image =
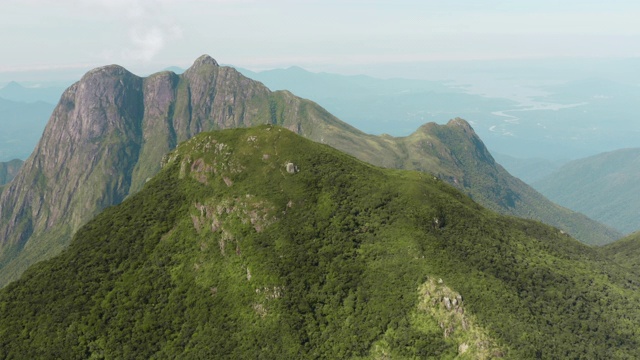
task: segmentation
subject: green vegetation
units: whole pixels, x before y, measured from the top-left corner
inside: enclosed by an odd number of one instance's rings
[[[287,91],[271,92],[262,84],[244,77],[232,68],[218,66],[215,60],[205,55],[197,59],[192,67],[179,76],[165,71],[142,79],[116,65],[93,69],[64,93],[37,148],[13,183],[11,192],[5,190],[0,199],[0,288],[14,280],[34,262],[52,257],[71,242],[74,233],[100,211],[136,193],[159,171],[162,157],[179,143],[205,131],[269,124],[282,126],[314,141],[334,147],[373,165],[419,171],[435,175],[471,196],[482,205],[503,214],[541,221],[564,230],[581,241],[590,244],[605,244],[620,238],[620,234],[582,215],[553,204],[531,188],[511,176],[495,162],[471,127],[463,119],[454,119],[444,126],[429,122],[408,137],[377,136],[366,134],[340,120],[312,101],[302,99]]]
[[[117,206],[108,208],[78,231],[71,245],[55,258],[33,265],[23,276],[0,291],[0,358],[374,358],[515,358],[639,358],[640,289],[637,276],[612,263],[597,252],[553,228],[531,221],[501,216],[483,208],[446,183],[425,173],[376,168],[321,144],[314,143],[279,127],[264,126],[200,134],[165,157],[163,170],[140,191]]]
[[[602,247],[599,249],[602,253],[621,265],[632,271],[637,272],[640,270],[640,232],[631,234],[624,238],[615,242]]]
[[[640,164],[640,148],[632,148],[613,151],[569,162],[551,174],[532,184],[536,189],[554,201],[573,210],[581,212],[594,219],[610,226],[625,234],[640,230],[640,222],[638,216],[640,212]]]

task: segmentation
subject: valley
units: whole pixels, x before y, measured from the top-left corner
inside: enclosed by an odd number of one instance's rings
[[[0,246],[0,359],[347,359],[356,360],[429,359],[491,360],[504,359],[640,359],[640,125],[640,21],[640,2],[434,1],[229,1],[171,0],[117,1],[0,1]]]

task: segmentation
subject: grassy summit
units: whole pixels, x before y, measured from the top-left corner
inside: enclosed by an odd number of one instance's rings
[[[262,127],[202,133],[165,156],[162,171],[122,204],[107,209],[79,230],[70,246],[57,257],[32,266],[21,279],[0,290],[0,358],[6,358],[419,358],[611,358],[638,357],[639,281],[586,246],[554,229],[536,222],[502,216],[486,210],[449,185],[425,173],[378,168],[278,127]]]

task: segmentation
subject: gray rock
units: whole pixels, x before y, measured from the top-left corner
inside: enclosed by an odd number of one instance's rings
[[[286,171],[291,174],[295,174],[295,173],[299,172],[299,170],[298,166],[291,162],[290,162],[286,164]]]
[[[451,310],[452,304],[451,305],[451,301],[448,297],[444,297],[443,302],[444,300],[444,304],[447,309],[447,310]]]

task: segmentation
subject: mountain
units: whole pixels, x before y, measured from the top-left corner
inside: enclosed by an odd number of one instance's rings
[[[185,69],[175,66],[170,66],[166,68],[163,70],[172,72],[176,74],[181,74],[185,72]]]
[[[629,235],[624,238],[600,248],[600,251],[606,256],[614,260],[619,264],[632,271],[638,273],[638,269],[640,269],[640,232],[636,232]]]
[[[570,160],[553,160],[541,158],[519,158],[500,153],[492,152],[492,154],[498,163],[499,163],[511,174],[529,184],[542,179],[556,170]]]
[[[498,152],[521,158],[540,158],[554,160],[560,154],[569,159],[575,159],[623,147],[635,147],[640,133],[640,125],[634,118],[640,110],[640,88],[629,74],[630,64],[617,64],[616,75],[609,73],[612,67],[600,65],[588,65],[589,71],[574,63],[553,61],[543,65],[537,60],[533,62],[509,62],[437,63],[405,65],[401,67],[387,66],[376,74],[383,77],[397,76],[401,73],[408,76],[447,80],[432,81],[392,78],[382,79],[369,77],[310,72],[297,67],[257,72],[241,70],[246,75],[262,82],[272,89],[287,89],[300,96],[313,100],[341,119],[366,132],[378,134],[387,133],[397,136],[407,135],[424,122],[460,117],[468,119],[493,153]]]
[[[41,135],[47,121],[52,113],[54,106],[44,102],[26,103],[7,100],[0,98],[0,162],[5,161],[9,161],[16,158],[22,159],[26,159],[33,150]]]
[[[541,220],[560,227],[587,243],[604,243],[614,241],[619,235],[594,221],[553,204],[522,182],[512,177],[496,163],[468,123],[457,118],[446,125],[426,124],[408,137],[375,136],[366,134],[341,121],[313,102],[299,98],[286,91],[272,92],[261,83],[248,79],[232,68],[219,66],[215,60],[206,55],[197,59],[192,67],[180,75],[165,71],[142,79],[115,64],[90,71],[78,82],[65,91],[37,147],[12,183],[5,187],[0,197],[0,286],[18,277],[30,264],[58,253],[65,248],[78,228],[106,207],[117,204],[142,188],[146,181],[158,172],[163,156],[178,144],[205,130],[231,128],[267,124],[281,125],[303,136],[346,152],[372,164],[392,168],[402,168],[430,172],[462,189],[483,205],[507,214]]]
[[[447,183],[422,172],[383,169],[361,162],[330,147],[304,139],[281,127],[264,126],[199,134],[164,157],[162,171],[120,205],[106,209],[77,232],[71,245],[59,256],[31,267],[21,279],[0,290],[0,357],[65,358],[449,358],[582,358],[619,359],[640,357],[640,336],[635,325],[640,321],[640,284],[638,277],[600,256],[597,249],[583,245],[553,228],[536,222],[502,216],[484,209]]]
[[[285,92],[272,93],[262,84],[245,78],[232,68],[221,67],[210,57],[204,56],[196,60],[193,66],[180,76],[170,72],[161,72],[145,78],[137,77],[121,67],[115,65],[94,69],[64,92],[38,145],[13,182],[4,188],[0,200],[0,285],[16,277],[32,263],[60,252],[69,242],[72,234],[84,223],[108,206],[119,203],[128,195],[137,191],[159,170],[162,157],[177,144],[204,130],[272,123],[282,124],[320,141],[325,135],[334,146],[346,147],[354,141],[339,134],[362,134],[335,118],[316,105]]]
[[[522,181],[512,176],[500,165],[495,161],[482,142],[467,122],[459,119],[455,119],[443,126],[431,123],[423,126],[415,133],[403,139],[403,146],[406,150],[404,163],[396,166],[400,168],[418,170],[432,173],[463,190],[475,200],[484,206],[504,214],[538,220],[563,229],[587,244],[606,244],[622,236],[616,231],[591,220],[583,215],[554,204]]]
[[[613,151],[570,162],[546,177],[531,184],[539,191],[552,200],[571,209],[581,212],[592,218],[610,226],[623,233],[629,233],[640,230],[640,220],[637,216],[640,212],[640,155],[640,148],[633,148]]]
[[[19,102],[26,102],[30,103],[35,102],[45,102],[49,104],[56,104],[59,100],[61,95],[66,88],[59,86],[33,87],[25,87],[14,81],[10,82],[0,89],[0,97],[9,100]]]
[[[17,159],[6,162],[0,162],[0,186],[1,186],[11,181],[15,176],[22,165],[24,161]]]
[[[398,78],[382,79],[361,75],[343,75],[327,73],[314,73],[298,67],[291,67],[287,69],[279,69],[256,72],[240,69],[242,73],[251,78],[262,82],[273,90],[288,90],[297,95],[314,101],[339,118],[367,133],[380,134],[386,133],[396,136],[410,135],[418,127],[427,122],[459,117],[473,119],[477,122],[493,117],[491,113],[502,109],[516,107],[516,103],[507,99],[487,97],[468,93],[463,89],[455,88],[444,82]]]

